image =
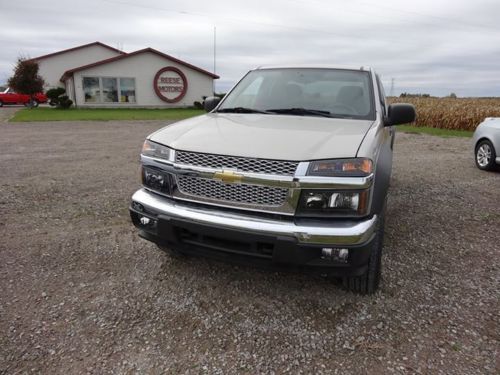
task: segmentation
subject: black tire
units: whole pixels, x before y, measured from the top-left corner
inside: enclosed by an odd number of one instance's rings
[[[186,254],[166,246],[160,245],[157,244],[157,246],[160,250],[168,255],[173,258],[178,259],[186,259],[187,257],[187,255]]]
[[[3,107],[3,103],[4,102],[0,101],[0,107]]]
[[[476,166],[480,169],[489,171],[494,170],[496,166],[495,162],[496,156],[496,152],[492,143],[488,139],[483,139],[478,142],[475,148],[475,160]]]
[[[35,99],[31,102],[32,101],[29,101],[25,103],[24,104],[25,107],[30,108],[37,108],[39,106],[39,102]]]
[[[342,279],[343,287],[348,290],[360,294],[373,294],[378,288],[381,279],[382,261],[382,255],[385,221],[385,206],[379,218],[377,225],[375,238],[373,242],[367,270],[362,275],[358,276],[343,277]]]

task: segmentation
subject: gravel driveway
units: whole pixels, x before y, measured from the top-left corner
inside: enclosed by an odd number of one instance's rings
[[[383,280],[380,291],[372,296],[358,296],[344,291],[331,281],[293,273],[275,273],[217,263],[201,259],[175,260],[156,250],[154,245],[138,238],[130,222],[127,209],[130,196],[139,185],[138,154],[144,137],[166,122],[77,122],[73,123],[0,123],[0,373],[201,373],[375,373],[462,374],[499,373],[499,339],[500,173],[481,172],[474,167],[470,139],[399,134],[395,147],[395,163],[388,208]]]

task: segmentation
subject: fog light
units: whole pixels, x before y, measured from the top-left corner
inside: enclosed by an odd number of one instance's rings
[[[341,248],[343,249],[338,249],[338,259],[343,261],[347,261],[349,253],[349,250],[345,248]]]
[[[346,263],[348,261],[349,251],[347,248],[322,248],[322,253],[321,258],[325,260],[340,262]]]
[[[147,217],[144,216],[140,218],[140,221],[142,225],[149,225],[151,223],[151,219]]]

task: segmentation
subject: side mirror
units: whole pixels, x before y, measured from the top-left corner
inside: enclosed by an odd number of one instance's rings
[[[393,104],[389,105],[388,110],[388,114],[385,120],[385,126],[389,126],[412,123],[416,118],[416,114],[414,106],[410,104],[396,103],[398,104]]]
[[[219,103],[221,99],[218,97],[207,97],[204,102],[204,108],[206,112],[211,112]]]

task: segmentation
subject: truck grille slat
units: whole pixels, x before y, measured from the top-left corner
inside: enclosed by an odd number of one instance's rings
[[[217,168],[222,168],[235,169],[244,172],[270,174],[278,175],[293,176],[299,163],[294,161],[288,161],[252,158],[199,153],[182,151],[176,151],[176,162],[180,164]]]
[[[226,184],[220,181],[177,175],[178,187],[181,193],[192,196],[211,200],[235,203],[244,205],[244,204],[268,206],[273,206],[278,207],[284,204],[288,195],[288,189],[246,184]]]

